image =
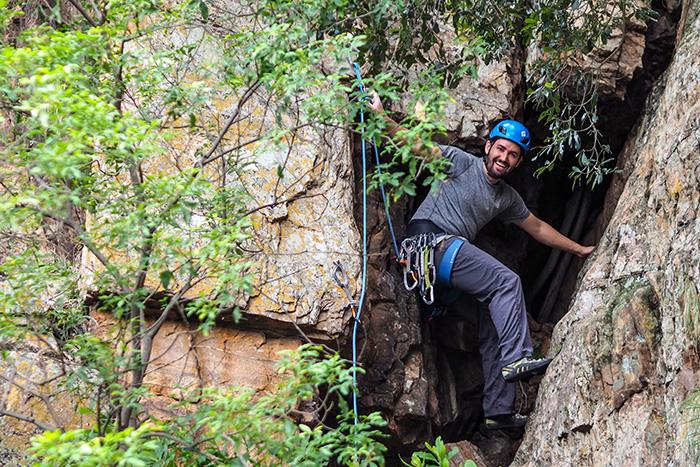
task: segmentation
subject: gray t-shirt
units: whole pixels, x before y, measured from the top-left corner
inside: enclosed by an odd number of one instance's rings
[[[473,242],[479,230],[490,221],[495,218],[505,223],[509,223],[524,219],[529,216],[529,211],[519,194],[503,181],[495,185],[489,183],[484,172],[482,159],[452,146],[440,146],[443,156],[453,162],[447,173],[449,177],[432,188],[430,192],[411,220],[428,220],[448,234],[461,236]]]

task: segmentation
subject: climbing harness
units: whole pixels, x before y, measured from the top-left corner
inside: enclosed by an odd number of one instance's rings
[[[447,248],[441,260],[438,270],[438,282],[444,287],[449,287],[451,284],[451,279],[452,271],[456,257],[464,243],[462,238],[457,237]]]
[[[428,320],[444,314],[447,306],[453,303],[459,297],[459,291],[450,288],[452,271],[456,257],[464,243],[463,238],[448,235],[429,232],[413,236],[402,241],[398,259],[403,268],[403,280],[406,290],[411,291],[417,289],[418,294],[423,302],[428,308]],[[454,239],[449,245],[443,255],[440,264],[436,266],[434,259],[437,246],[442,242],[448,241],[450,239]],[[436,301],[435,287],[440,288],[440,299]]]

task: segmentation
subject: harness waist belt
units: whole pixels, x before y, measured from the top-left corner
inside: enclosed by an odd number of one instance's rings
[[[451,284],[451,275],[456,257],[464,243],[464,240],[460,238],[456,238],[447,248],[439,264],[437,275],[437,280],[440,285],[444,287],[449,287]]]

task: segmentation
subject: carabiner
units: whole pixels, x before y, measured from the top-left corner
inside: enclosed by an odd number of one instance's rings
[[[421,297],[423,301],[426,305],[432,305],[434,302],[434,287],[430,286],[425,290]],[[427,294],[428,298],[425,298]]]
[[[340,261],[336,261],[332,264],[334,264],[335,268],[333,272],[333,278],[337,285],[345,294],[350,306],[354,318],[355,315],[355,301],[349,290],[349,278],[344,270]]]
[[[410,270],[409,271],[405,271],[403,276],[404,284],[405,287],[407,291],[410,291],[414,289],[418,286],[419,282],[414,271]],[[413,280],[413,284],[409,285],[408,280],[409,273]]]
[[[333,278],[337,285],[342,288],[345,288],[349,286],[349,278],[344,270],[340,261],[336,261],[332,264],[334,265]]]
[[[434,264],[431,264],[428,269],[428,278],[430,282],[431,286],[436,283],[436,268]]]

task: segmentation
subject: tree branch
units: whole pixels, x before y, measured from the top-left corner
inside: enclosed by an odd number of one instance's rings
[[[21,384],[16,382],[14,378],[9,379],[2,375],[0,375],[0,379],[4,380],[10,384],[15,386],[21,390],[39,399],[43,402],[46,407],[48,412],[58,427],[62,428],[57,414],[53,408],[50,402],[46,396],[42,394],[32,390],[26,387]]]
[[[212,162],[218,159],[249,145],[257,142],[263,139],[263,136],[259,136],[243,142],[233,147],[227,149],[216,155],[213,155],[201,161],[201,166],[207,165]],[[312,125],[311,121],[291,128],[290,129],[292,132],[303,128]]]
[[[22,204],[20,204],[15,207],[29,209],[43,216],[61,223],[75,231],[81,241],[106,269],[108,271],[112,270],[110,269],[111,264],[107,257],[105,256],[89,238],[86,231],[81,226],[70,219],[63,218],[42,210],[33,206]],[[122,292],[127,293],[129,292],[122,285]]]
[[[89,14],[83,7],[79,2],[78,0],[68,0],[80,13],[88,22],[92,27],[94,27],[98,26],[98,25]]]
[[[230,128],[238,117],[244,104],[249,100],[262,83],[257,79],[244,93],[239,100],[233,113],[220,132],[212,146],[200,159],[195,166],[199,168],[203,167],[205,161],[209,160],[220,145]]]
[[[54,431],[57,429],[52,426],[38,420],[32,417],[27,416],[22,414],[10,411],[4,410],[0,410],[0,417],[5,416],[11,417],[26,422],[33,424],[39,428],[44,431]]]

